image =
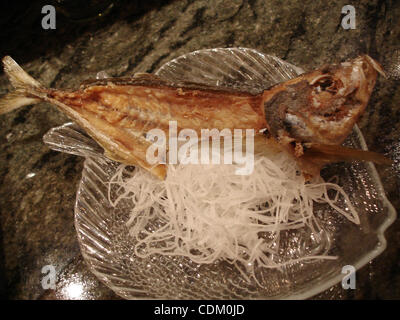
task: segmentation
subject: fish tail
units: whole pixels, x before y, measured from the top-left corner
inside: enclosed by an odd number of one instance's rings
[[[6,73],[11,83],[15,89],[25,89],[28,87],[43,87],[38,81],[33,78],[27,73],[9,56],[5,56],[2,60],[4,68],[5,73]]]
[[[41,101],[41,99],[31,97],[27,97],[26,92],[22,92],[17,90],[7,94],[0,98],[0,115],[3,114],[10,112],[18,108],[29,105],[35,104]]]
[[[11,111],[21,107],[37,103],[41,101],[39,92],[39,88],[43,88],[41,84],[22,69],[10,56],[7,56],[2,59],[4,70],[10,81],[15,90],[11,92],[6,94],[0,98],[0,115]]]

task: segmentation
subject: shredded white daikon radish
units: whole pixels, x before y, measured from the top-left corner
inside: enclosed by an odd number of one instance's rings
[[[307,183],[299,172],[295,161],[285,153],[281,152],[270,157],[256,156],[252,175],[235,175],[236,164],[204,165],[188,164],[169,165],[166,180],[160,181],[138,166],[130,173],[124,165],[120,166],[110,182],[109,200],[116,208],[123,200],[132,202],[128,225],[130,234],[136,241],[133,250],[137,256],[142,257],[157,254],[186,256],[196,263],[212,263],[219,259],[224,259],[234,264],[241,263],[244,267],[252,266],[276,268],[285,264],[306,259],[335,258],[326,254],[329,248],[322,252],[293,256],[283,259],[279,259],[280,239],[281,232],[289,230],[310,229],[311,234],[320,236],[322,231],[314,214],[314,206],[316,202],[327,204],[351,221],[358,224],[359,218],[346,193],[340,186],[331,182],[325,184],[320,177],[317,182]],[[337,191],[334,199],[327,196],[330,189]],[[346,204],[347,210],[340,208],[338,204],[339,199]]]

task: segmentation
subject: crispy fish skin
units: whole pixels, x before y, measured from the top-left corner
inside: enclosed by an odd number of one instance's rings
[[[3,58],[4,69],[15,89],[0,100],[0,115],[25,105],[46,101],[54,105],[85,129],[87,133],[103,147],[107,157],[126,164],[139,165],[161,179],[165,178],[166,166],[162,164],[152,166],[146,160],[146,150],[151,144],[146,138],[146,132],[155,128],[163,129],[168,132],[169,121],[176,121],[179,129],[188,128],[200,133],[202,129],[253,129],[257,131],[267,128],[273,139],[296,157],[306,173],[312,175],[317,174],[321,165],[334,158],[332,152],[325,156],[330,145],[338,145],[344,140],[365,108],[375,83],[378,71],[383,72],[378,64],[368,56],[362,56],[352,61],[334,65],[326,66],[256,94],[187,82],[175,83],[150,74],[139,74],[131,78],[111,78],[84,82],[77,91],[65,91],[46,88],[32,78],[10,57]],[[311,149],[325,161],[314,161],[304,153]],[[356,158],[363,158],[359,151]],[[340,154],[340,148],[336,148],[335,152]],[[266,139],[266,145],[273,140]],[[350,159],[351,155],[347,154],[346,159]],[[374,159],[370,154],[368,160]],[[309,143],[307,147],[302,143]]]
[[[187,128],[193,129],[200,135],[202,129],[247,129],[252,128],[259,130],[265,127],[265,121],[262,116],[260,107],[261,95],[256,96],[244,93],[218,90],[204,87],[194,89],[189,85],[176,87],[155,76],[147,75],[140,75],[130,79],[109,79],[103,86],[97,81],[91,85],[84,85],[80,90],[73,92],[50,90],[47,94],[48,98],[62,103],[78,113],[82,118],[95,127],[92,133],[88,132],[105,150],[107,157],[122,163],[140,166],[147,169],[161,179],[165,178],[166,170],[165,165],[152,166],[146,162],[146,152],[151,143],[146,138],[145,133],[154,128],[163,129],[167,134],[169,130],[169,121],[177,121],[178,129]],[[97,137],[99,133],[109,137],[117,146],[111,149],[109,142],[99,142]],[[125,150],[123,155],[120,150]]]
[[[231,128],[244,129],[249,128],[260,129],[265,128],[265,120],[262,116],[262,112],[260,108],[261,96],[242,93],[201,88],[191,89],[184,85],[177,87],[166,84],[155,86],[150,78],[146,85],[136,84],[141,82],[141,76],[132,79],[128,85],[117,85],[111,81],[104,86],[96,85],[88,87],[77,93],[77,98],[82,102],[81,106],[86,109],[105,117],[110,122],[122,127],[136,128],[140,121],[145,127],[142,131],[149,128],[168,127],[169,121],[177,120],[179,128],[190,128],[198,132],[202,129],[210,129],[215,128],[221,130],[225,128]],[[59,99],[63,99],[63,93],[57,92]],[[160,79],[156,76],[152,76],[156,82]]]

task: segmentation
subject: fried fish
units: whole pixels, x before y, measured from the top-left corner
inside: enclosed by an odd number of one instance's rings
[[[266,128],[268,135],[263,139],[258,138],[257,147],[278,146],[290,153],[296,158],[304,174],[310,176],[317,174],[323,165],[329,162],[347,160],[366,160],[385,164],[388,159],[376,153],[346,148],[339,146],[349,134],[366,107],[375,84],[378,72],[385,75],[380,65],[369,56],[363,55],[351,61],[324,66],[320,68],[255,94],[227,88],[214,87],[196,83],[184,82],[176,83],[151,74],[138,74],[129,78],[111,78],[85,81],[78,90],[60,90],[46,88],[30,76],[9,56],[3,58],[4,69],[15,90],[0,98],[0,114],[8,112],[20,107],[45,101],[54,105],[78,124],[95,140],[104,148],[106,157],[130,165],[139,165],[161,179],[166,177],[166,164],[151,165],[146,160],[146,150],[153,143],[146,138],[146,132],[157,127],[168,132],[169,121],[176,121],[179,128],[190,128],[199,133],[202,129],[253,129],[258,132]]]

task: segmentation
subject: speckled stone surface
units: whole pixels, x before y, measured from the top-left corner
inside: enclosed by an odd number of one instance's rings
[[[356,10],[356,30],[344,30],[341,26],[341,8],[349,2],[345,0],[319,1],[238,0],[230,1],[198,1],[166,1],[160,6],[154,1],[116,1],[107,14],[95,20],[73,21],[67,18],[65,8],[57,7],[57,30],[42,30],[41,25],[40,1],[27,7],[15,4],[1,11],[0,55],[10,54],[31,74],[46,85],[58,88],[77,87],[81,81],[103,70],[112,76],[126,76],[138,72],[153,72],[164,63],[182,54],[205,48],[239,46],[253,48],[265,53],[273,54],[307,70],[322,64],[354,57],[361,53],[367,53],[382,63],[390,75],[389,79],[379,78],[370,105],[359,124],[370,149],[385,154],[395,160],[392,167],[377,166],[388,197],[396,209],[400,209],[400,89],[400,5],[400,1],[366,0],[351,1]],[[80,253],[74,226],[73,211],[75,196],[83,165],[83,159],[49,150],[42,141],[42,137],[50,128],[63,124],[68,119],[49,104],[41,103],[0,116],[0,252],[1,296],[11,299],[119,299],[112,291],[100,283],[88,270]],[[400,224],[397,220],[386,232],[388,243],[387,250],[357,273],[357,289],[345,291],[338,285],[314,297],[314,299],[400,299]],[[41,285],[42,269],[46,265],[55,265],[57,277],[56,290],[44,290]],[[11,88],[2,73],[0,79],[0,93],[4,93]],[[6,1],[2,6],[13,3]]]

